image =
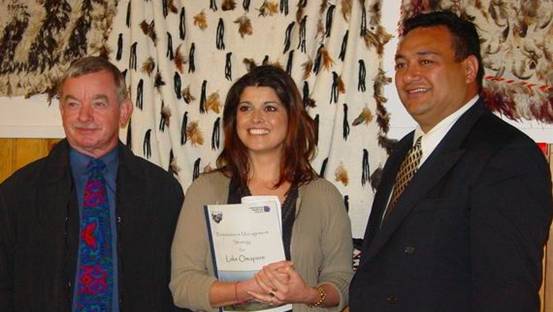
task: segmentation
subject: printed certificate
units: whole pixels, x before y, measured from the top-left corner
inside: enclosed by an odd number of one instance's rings
[[[285,260],[285,256],[282,239],[280,203],[276,197],[272,198],[251,196],[244,199],[241,204],[214,205],[204,206],[212,255],[216,277],[221,281],[237,281],[250,279],[265,265],[278,261]],[[243,304],[223,307],[222,311],[268,311],[275,312],[292,310],[292,305],[273,306],[258,302],[248,302]]]

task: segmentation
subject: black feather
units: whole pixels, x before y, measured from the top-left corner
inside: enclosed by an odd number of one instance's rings
[[[181,99],[182,97],[181,84],[181,78],[178,72],[176,71],[175,70],[174,79],[174,90],[178,99]]]
[[[195,47],[195,43],[192,43],[191,46],[189,54],[189,68],[188,73],[192,73],[195,72],[195,64],[194,59]]]
[[[339,56],[339,59],[342,61],[344,61],[347,47],[349,33],[349,29],[344,35],[342,41],[341,48]]]
[[[225,49],[224,38],[224,23],[222,18],[220,18],[218,23],[216,35],[216,48],[219,50],[223,50]]]
[[[212,139],[211,146],[212,150],[216,150],[219,149],[220,143],[220,122],[221,118],[219,116],[214,123],[212,134]]]
[[[318,145],[319,137],[319,129],[320,119],[319,114],[316,114],[315,118],[314,119],[315,129],[315,133],[314,137],[315,145]]]
[[[118,36],[117,44],[117,48],[116,59],[117,61],[121,60],[122,56],[123,48],[123,36],[121,32]]]
[[[141,111],[143,108],[143,87],[144,83],[143,79],[140,79],[137,85],[136,105],[136,107],[140,109]]]
[[[181,10],[180,15],[179,31],[179,35],[181,40],[184,40],[186,35],[186,21],[185,10],[184,6]]]
[[[287,75],[291,75],[292,70],[293,58],[294,54],[294,50],[291,50],[289,54],[288,61],[287,59],[286,72],[289,74]]]
[[[130,0],[127,6],[126,22],[126,26],[129,27],[130,27],[131,11],[131,2]]]
[[[366,35],[368,31],[367,26],[367,19],[365,7],[364,2],[363,0],[362,7],[362,12],[360,28],[360,36],[362,37]]]
[[[251,0],[244,0],[242,5],[245,11],[249,11],[250,1]]]
[[[295,22],[291,22],[287,27],[285,34],[285,38],[284,47],[283,53],[286,53],[290,47],[291,43],[291,35]]]
[[[360,59],[358,62],[359,64],[358,83],[358,91],[365,92],[366,90],[366,70],[364,60]]]
[[[344,103],[343,106],[343,115],[344,113],[343,122],[343,136],[344,140],[347,140],[348,137],[350,132],[350,128],[348,120],[348,107],[346,103]]]
[[[162,6],[163,16],[166,18],[168,14],[168,0],[162,0]]]
[[[200,107],[199,106],[200,113],[205,113],[206,111],[205,105],[206,101],[206,94],[207,80],[204,80],[202,84],[201,90]]]
[[[151,142],[150,144],[151,136],[151,129],[148,129],[145,134],[144,138],[143,147],[143,153],[146,159],[149,159],[151,156]]]
[[[137,66],[137,54],[136,56],[137,50],[137,42],[134,42],[131,46],[130,52],[129,63],[129,68],[132,69],[136,70]]]
[[[200,173],[200,168],[201,158],[197,158],[195,162],[194,161],[193,170],[193,181],[199,177]]]
[[[326,17],[325,34],[327,38],[330,36],[334,12],[336,6],[334,5],[330,5],[327,11]]]
[[[185,112],[182,119],[181,126],[181,142],[180,140],[181,145],[182,145],[186,144],[187,140],[187,133],[186,131],[187,127],[188,115],[187,117],[188,112]]]
[[[310,97],[309,85],[307,81],[304,81],[303,87],[302,90],[302,99],[304,106],[304,108],[311,107],[315,107],[315,101],[311,98]]]
[[[160,115],[161,115],[159,126],[159,130],[164,133],[165,127],[167,125],[168,121],[164,113],[163,114],[164,104],[165,106],[164,101],[162,101],[161,106],[161,111]]]
[[[231,56],[232,58],[232,52],[228,52],[226,55],[225,68],[225,78],[230,81],[232,81],[232,61]]]
[[[280,12],[284,14],[284,15],[288,15],[289,11],[289,7],[288,0],[280,0]]]
[[[317,74],[319,73],[322,61],[322,55],[321,50],[322,50],[324,46],[322,43],[317,50],[317,51],[313,67],[313,71],[316,75]]]
[[[333,103],[331,102],[337,103],[339,94],[338,85],[339,81],[339,77],[337,73],[333,71],[332,76],[333,74],[333,80],[331,89],[331,93],[330,100],[329,104]]]
[[[363,149],[362,166],[362,170],[361,185],[364,186],[370,179],[370,175],[369,158],[369,154],[367,149]]]
[[[172,41],[172,37],[170,33],[168,31],[167,33],[167,48],[166,57],[167,57],[171,60],[175,59],[174,58],[174,55]]]
[[[298,50],[299,48],[302,53],[306,53],[306,22],[307,16],[304,16],[301,21],[300,23],[299,36],[299,40],[297,48]]]

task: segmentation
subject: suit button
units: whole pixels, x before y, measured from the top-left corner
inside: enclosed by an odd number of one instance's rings
[[[414,254],[415,250],[415,247],[411,246],[408,246],[404,248],[404,253],[407,254]]]
[[[386,299],[386,301],[390,304],[396,304],[398,302],[398,298],[396,296],[392,295],[390,297],[389,295]]]

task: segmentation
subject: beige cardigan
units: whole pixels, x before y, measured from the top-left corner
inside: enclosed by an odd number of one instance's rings
[[[352,275],[352,243],[350,223],[341,194],[332,184],[323,179],[318,179],[300,187],[298,199],[296,203],[296,216],[292,231],[291,250],[291,257],[296,269],[308,285],[314,286],[325,283],[334,286],[340,295],[340,304],[336,307],[327,309],[311,308],[303,304],[293,304],[293,312],[310,311],[341,311],[347,303],[349,285]],[[203,209],[204,204],[218,204],[227,203],[229,179],[219,172],[213,172],[199,177],[187,190],[183,208],[180,214],[172,247],[172,264],[170,288],[176,305],[195,310],[218,311],[210,306],[208,294],[211,285],[215,280]]]

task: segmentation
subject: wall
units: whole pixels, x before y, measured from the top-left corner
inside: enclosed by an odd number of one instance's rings
[[[60,138],[64,136],[58,111],[56,99],[49,105],[46,96],[36,96],[28,99],[21,97],[8,98],[0,96],[0,138]],[[389,137],[398,139],[415,128],[415,123],[401,105],[393,83],[385,86],[384,94],[388,99],[387,108],[391,116]],[[548,125],[532,121],[517,122],[509,121],[526,133],[537,142],[553,143],[553,125]],[[382,22],[389,33],[395,34],[400,11],[399,9],[400,1],[383,1],[382,13],[383,15]],[[394,56],[398,38],[394,37],[385,47],[384,58],[384,68],[388,76],[393,76]]]

